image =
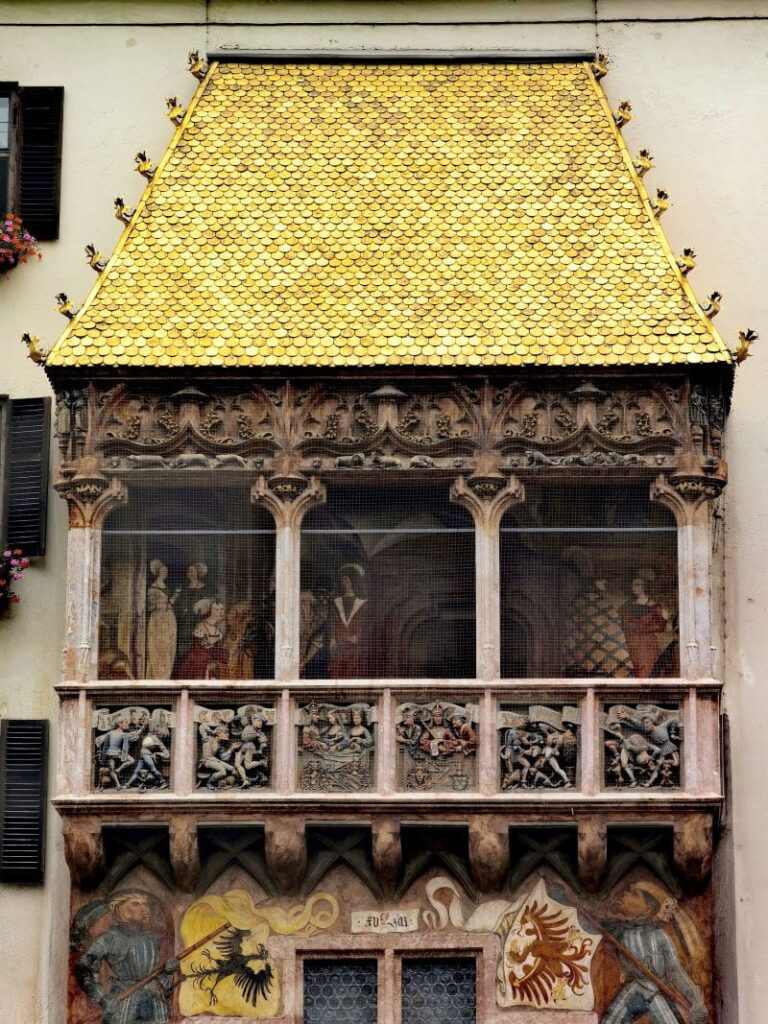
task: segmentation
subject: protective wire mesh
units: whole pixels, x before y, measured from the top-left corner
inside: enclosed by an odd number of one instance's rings
[[[331,961],[304,961],[304,1024],[371,1024],[377,1020],[377,962],[373,960],[349,960],[342,959]]]
[[[193,488],[131,490],[130,504],[109,516],[103,536],[99,633],[99,677],[107,679],[256,679],[272,677],[274,661],[274,559],[275,545],[273,521],[265,511],[251,505],[246,488]]]
[[[647,485],[629,484],[622,486],[532,484],[527,487],[526,502],[507,513],[502,522],[500,543],[502,675],[507,678],[566,677],[667,677],[678,675],[677,556],[676,528],[671,513],[649,501]]]
[[[330,487],[327,504],[308,513],[302,529],[301,604],[301,677],[319,679],[378,678],[456,678],[475,676],[475,640],[474,529],[470,514],[450,503],[448,483],[430,487]]]
[[[402,964],[402,1024],[465,1024],[476,1020],[476,966],[474,960],[467,958],[426,958],[404,960]]]

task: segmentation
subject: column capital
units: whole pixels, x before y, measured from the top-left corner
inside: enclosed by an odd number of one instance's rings
[[[93,456],[84,456],[73,465],[62,470],[54,487],[68,503],[70,528],[101,528],[108,514],[118,505],[126,502],[128,497],[128,489],[118,478],[105,476],[97,458]]]
[[[668,474],[660,474],[651,485],[650,498],[668,508],[675,516],[678,526],[690,525],[698,521],[703,511],[706,516],[708,512],[708,502],[719,496],[727,482],[727,466],[721,459],[703,458],[692,452],[687,452],[682,455],[677,469]]]
[[[289,471],[276,473],[269,477],[261,474],[253,484],[251,491],[251,501],[255,504],[262,504],[269,509],[278,527],[296,527],[300,525],[305,513],[313,506],[323,504],[326,499],[326,487],[313,476],[308,478],[300,473]]]
[[[498,526],[504,513],[510,508],[525,501],[525,487],[515,476],[506,476],[492,466],[479,466],[470,476],[458,476],[451,488],[450,497],[451,501],[468,509],[478,526],[482,525],[494,528]]]

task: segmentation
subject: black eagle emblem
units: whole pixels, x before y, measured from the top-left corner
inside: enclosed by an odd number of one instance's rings
[[[191,980],[195,988],[208,993],[210,1007],[218,1002],[215,990],[219,983],[226,978],[231,977],[245,1001],[255,1007],[259,999],[266,999],[271,989],[273,981],[273,971],[269,960],[269,950],[261,943],[255,953],[244,953],[242,949],[243,940],[252,934],[249,930],[232,927],[214,940],[215,955],[208,949],[204,949],[202,955],[206,961],[191,964],[191,973],[185,976]]]

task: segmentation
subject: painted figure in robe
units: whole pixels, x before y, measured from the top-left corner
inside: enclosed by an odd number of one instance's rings
[[[669,612],[649,596],[647,579],[637,575],[632,581],[632,600],[624,604],[621,609],[622,624],[634,671],[634,676],[638,678],[651,677],[655,666],[662,652],[662,646],[657,635],[666,632],[671,617]]]
[[[174,605],[180,593],[179,587],[170,596],[167,589],[168,573],[168,566],[159,559],[154,559],[148,564],[153,580],[147,590],[147,604],[148,618],[146,632],[146,679],[170,679],[176,655],[177,633],[177,624]]]
[[[225,610],[223,604],[215,600],[203,599],[194,606],[198,621],[193,631],[192,642],[187,654],[178,663],[174,674],[177,679],[215,679],[225,677],[229,657],[224,645],[224,632]]]

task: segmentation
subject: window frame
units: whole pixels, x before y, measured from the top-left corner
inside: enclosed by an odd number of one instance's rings
[[[0,98],[9,98],[8,147],[0,147],[0,161],[7,162],[7,188],[5,196],[0,195],[0,215],[10,212],[16,212],[19,198],[19,148],[18,141],[19,119],[19,86],[17,82],[9,82],[0,81]]]

